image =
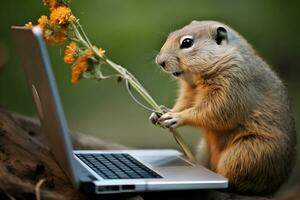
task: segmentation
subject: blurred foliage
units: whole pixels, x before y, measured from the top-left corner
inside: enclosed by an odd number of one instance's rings
[[[300,73],[299,58],[300,41],[298,35],[300,31],[299,16],[300,1],[252,0],[245,1],[221,0],[209,0],[205,1],[193,0],[178,1],[174,0],[155,0],[149,1],[127,0],[100,0],[78,1],[73,0],[71,6],[74,13],[80,20],[91,40],[100,47],[105,48],[109,57],[113,60],[129,69],[143,84],[158,102],[172,108],[176,95],[176,82],[162,72],[154,63],[154,57],[164,42],[168,33],[181,27],[193,20],[219,20],[231,26],[243,35],[257,50],[259,54],[267,60],[284,80],[287,85],[292,101],[298,128],[300,123],[300,96],[299,92],[300,82],[298,77]],[[91,81],[83,81],[78,85],[72,85],[70,81],[71,75],[70,66],[63,63],[63,49],[56,46],[49,46],[50,55],[68,122],[72,129],[129,145],[146,148],[160,148],[177,147],[172,137],[166,131],[153,127],[148,121],[149,113],[134,104],[125,90],[124,85],[112,80],[101,82],[97,84]],[[24,1],[20,0],[12,0],[0,2],[0,16],[1,20],[0,37],[0,105],[14,111],[36,116],[33,104],[26,86],[25,78],[20,65],[10,33],[10,25],[22,25],[28,21],[32,21],[35,25],[38,17],[48,11],[39,0]],[[200,136],[199,131],[192,128],[182,128],[181,132],[191,146],[195,147]]]

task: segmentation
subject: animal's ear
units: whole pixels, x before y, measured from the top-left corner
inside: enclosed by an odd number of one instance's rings
[[[224,27],[219,27],[216,29],[215,40],[218,45],[219,45],[223,42],[221,41],[226,41],[228,40],[227,31]]]

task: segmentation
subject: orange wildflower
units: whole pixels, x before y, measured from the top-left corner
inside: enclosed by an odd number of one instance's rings
[[[99,52],[101,59],[103,57],[106,51],[102,48],[99,48],[98,50],[98,54]]]
[[[78,67],[74,66],[73,65],[72,72],[72,77],[71,81],[74,85],[75,84],[79,83],[81,74],[82,73],[80,69]]]
[[[48,17],[46,15],[42,15],[38,20],[38,24],[40,28],[44,31],[49,22]]]
[[[51,11],[53,9],[59,4],[55,1],[57,0],[43,0],[43,5],[45,6],[49,6]]]
[[[82,73],[87,71],[89,68],[90,67],[89,60],[92,56],[93,54],[91,50],[92,49],[87,49],[85,53],[87,53],[86,54],[78,58],[77,59],[73,66],[72,71],[72,77],[71,81],[74,85],[75,84],[79,83]]]
[[[67,29],[63,27],[61,27],[58,29],[54,27],[53,26],[50,22],[47,16],[44,15],[39,18],[38,23],[39,27],[42,29],[44,38],[48,44],[62,44],[64,41],[67,35]]]
[[[67,32],[66,28],[61,28],[55,31],[56,32],[49,30],[51,29],[44,31],[44,37],[47,43],[52,44],[63,44],[65,39],[66,39],[67,33]]]
[[[26,27],[31,29],[33,26],[33,24],[30,20],[29,22],[25,24],[25,28]]]
[[[81,76],[82,73],[88,70],[89,66],[88,59],[87,61],[86,57],[81,57],[77,59],[75,64],[73,65],[72,72],[72,80],[71,80],[73,84],[79,83]]]
[[[70,42],[70,43],[66,48],[64,56],[64,61],[65,63],[72,64],[73,63],[75,59],[74,56],[76,52],[77,46],[78,45],[74,42]]]
[[[65,24],[67,23],[75,20],[75,17],[72,15],[71,10],[69,7],[65,6],[60,6],[53,9],[50,15],[50,20],[52,24]]]

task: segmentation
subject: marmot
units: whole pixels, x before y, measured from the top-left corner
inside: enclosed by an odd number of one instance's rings
[[[203,136],[197,151],[199,163],[216,172],[228,178],[231,190],[242,193],[253,194],[273,194],[287,178],[293,168],[296,152],[296,129],[286,88],[280,79],[262,58],[258,56],[253,48],[242,36],[225,24],[214,21],[194,21],[186,26],[174,32],[170,33],[165,43],[156,58],[156,62],[167,72],[178,78],[180,87],[178,98],[173,108],[161,116],[154,113],[149,117],[152,122],[168,128],[174,128],[184,125],[189,125],[202,129]]]

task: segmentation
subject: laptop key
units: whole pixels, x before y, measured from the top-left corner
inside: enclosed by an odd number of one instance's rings
[[[113,153],[109,154],[83,154],[77,153],[79,154],[75,154],[78,158],[104,179],[128,179],[151,178],[163,178],[152,170],[128,154],[117,154]]]

